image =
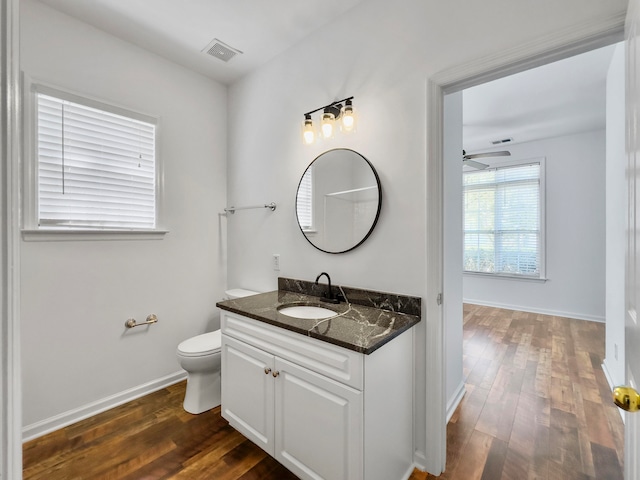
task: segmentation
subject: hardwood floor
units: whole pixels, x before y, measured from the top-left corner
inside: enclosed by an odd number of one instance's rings
[[[440,478],[415,470],[410,480],[433,478],[464,480],[535,479],[563,480],[570,479],[622,479],[623,428],[620,416],[610,400],[609,388],[600,367],[604,353],[604,324],[470,305],[465,305],[464,370],[467,392],[447,427],[447,470]],[[297,478],[256,446],[234,430],[221,418],[219,408],[195,416],[184,412],[181,406],[185,386],[183,382],[24,444],[24,479],[71,480],[107,479],[144,480],[168,479],[211,480],[285,480]]]
[[[192,415],[181,409],[186,383],[182,382],[29,442],[23,447],[23,479],[70,480],[108,479],[141,480],[171,479],[206,480],[248,480],[277,479],[285,480],[297,478],[258,447],[234,430],[220,415],[220,407],[199,415]]]
[[[550,480],[589,479],[617,480],[622,478],[624,431],[620,415],[611,400],[611,394],[601,366],[604,355],[605,324],[471,305],[464,305],[464,374],[467,378],[466,394],[447,427],[447,463],[445,473],[439,477],[415,472],[411,480],[421,480],[430,478],[495,480],[502,479],[546,479]]]

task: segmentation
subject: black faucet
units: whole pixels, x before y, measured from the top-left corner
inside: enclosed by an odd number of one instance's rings
[[[315,285],[318,285],[318,281],[322,276],[326,276],[328,283],[328,288],[325,296],[320,300],[328,303],[332,303],[336,304],[340,303],[340,299],[343,298],[341,294],[337,294],[334,298],[332,290],[331,281],[329,274],[325,272],[323,272],[317,276],[315,281]]]

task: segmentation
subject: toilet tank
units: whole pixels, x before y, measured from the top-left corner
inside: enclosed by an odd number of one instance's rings
[[[226,298],[229,299],[235,299],[249,296],[258,294],[260,292],[238,288],[234,288],[236,289],[230,289],[225,291]]]

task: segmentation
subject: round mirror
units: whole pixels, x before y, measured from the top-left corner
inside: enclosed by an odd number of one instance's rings
[[[296,199],[296,211],[298,223],[305,238],[315,247],[327,253],[343,253],[351,250],[362,244],[371,233],[378,219],[381,207],[381,185],[376,171],[369,161],[357,152],[347,149],[334,149],[319,155],[306,169],[299,183]]]

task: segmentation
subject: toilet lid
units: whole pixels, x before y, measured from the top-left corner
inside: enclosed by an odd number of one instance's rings
[[[219,329],[215,331],[203,334],[190,338],[182,342],[178,346],[178,351],[181,355],[188,356],[201,356],[220,351],[221,347],[221,333]]]

